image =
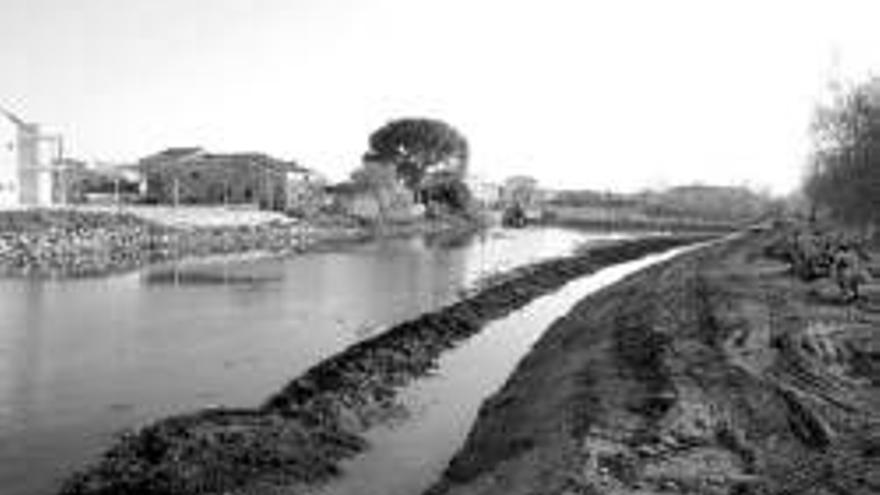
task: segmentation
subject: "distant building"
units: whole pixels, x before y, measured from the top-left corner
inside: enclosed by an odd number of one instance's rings
[[[68,189],[68,201],[80,203],[101,204],[107,204],[130,203],[139,201],[143,195],[144,182],[137,166],[100,163],[94,163],[88,166],[83,162],[79,162],[72,160],[64,160],[69,164],[66,168],[66,177],[65,184]]]
[[[47,206],[64,200],[54,186],[60,170],[60,137],[43,134],[37,124],[28,123],[7,110],[0,108],[0,207],[37,206]]]
[[[261,153],[209,153],[200,148],[170,148],[140,160],[138,165],[144,180],[144,198],[147,202],[162,204],[206,204],[225,205],[252,204],[261,208],[300,213],[308,213],[320,207],[323,201],[320,196],[326,182],[321,175],[292,161],[282,161]]]
[[[83,202],[82,178],[87,170],[87,165],[84,161],[71,158],[63,158],[58,162],[59,170],[53,177],[55,193],[56,197],[63,202],[70,203],[79,203]]]
[[[469,175],[466,179],[466,183],[474,200],[483,208],[494,208],[500,204],[502,195],[502,186],[498,184],[488,181],[476,175]]]
[[[538,186],[538,182],[534,177],[520,175],[507,178],[504,182],[501,193],[501,201],[506,204],[518,204],[527,208],[532,206],[540,200]]]

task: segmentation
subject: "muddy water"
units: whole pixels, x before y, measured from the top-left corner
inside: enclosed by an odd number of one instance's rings
[[[582,242],[610,237],[554,229],[493,232],[452,242],[423,239],[396,240],[364,244],[329,253],[312,253],[293,258],[241,257],[182,262],[101,279],[57,281],[0,280],[0,493],[7,495],[34,495],[51,492],[61,477],[98,455],[116,432],[156,418],[212,405],[254,406],[310,366],[348,346],[394,324],[448,303],[483,277],[540,259],[565,254]]]
[[[552,322],[565,314],[583,297],[638,270],[671,257],[689,248],[681,248],[607,268],[569,283],[557,292],[537,299],[528,305],[504,318],[490,323],[481,333],[441,358],[436,373],[409,386],[398,395],[399,407],[393,416],[364,435],[371,445],[368,450],[343,465],[345,475],[318,490],[321,495],[412,495],[420,493],[439,477],[446,464],[464,441],[481,403],[502,385],[515,366]]]

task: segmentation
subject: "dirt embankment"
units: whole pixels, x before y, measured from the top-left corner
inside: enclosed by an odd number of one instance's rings
[[[118,440],[94,466],[70,478],[62,490],[62,494],[108,494],[277,493],[300,493],[305,486],[338,474],[338,462],[368,447],[360,434],[378,422],[399,410],[397,390],[431,371],[442,353],[481,330],[488,321],[504,316],[573,279],[603,267],[700,240],[694,236],[634,239],[603,245],[574,256],[544,261],[521,269],[457,303],[396,326],[321,363],[293,381],[258,408],[239,410],[215,409],[162,420]]]
[[[190,256],[231,253],[256,250],[277,251],[302,249],[318,236],[289,222],[277,222],[249,224],[211,225],[185,228],[154,222],[130,213],[106,211],[82,211],[74,209],[29,209],[0,212],[0,274],[13,276],[56,277],[94,276],[133,269],[154,262]]]
[[[464,447],[453,459],[441,480],[428,492],[434,495],[495,494],[878,494],[880,488],[880,290],[868,291],[869,302],[845,306],[829,281],[806,284],[795,279],[785,264],[767,259],[761,254],[774,233],[751,234],[674,259],[635,275],[582,301],[566,316],[552,326],[499,392],[486,401]]]

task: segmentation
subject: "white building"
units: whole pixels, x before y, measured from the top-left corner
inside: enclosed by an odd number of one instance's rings
[[[42,134],[38,125],[26,122],[12,113],[0,107],[0,208],[24,206],[46,206],[55,203],[55,193],[54,180],[57,174],[55,168],[60,152],[60,137]]]
[[[465,181],[472,195],[473,199],[479,203],[482,207],[489,208],[493,208],[497,206],[501,200],[502,190],[502,186],[493,182],[491,182],[478,175],[471,174],[466,177]]]

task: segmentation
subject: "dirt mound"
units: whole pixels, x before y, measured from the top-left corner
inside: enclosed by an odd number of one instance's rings
[[[880,320],[876,314],[830,300],[816,301],[815,292],[826,289],[794,279],[784,263],[764,256],[768,233],[754,233],[705,249],[642,272],[585,299],[547,332],[501,390],[486,402],[466,443],[431,493],[531,494],[578,493],[601,494],[697,493],[704,494],[873,494],[880,493],[880,392],[877,379]]]

